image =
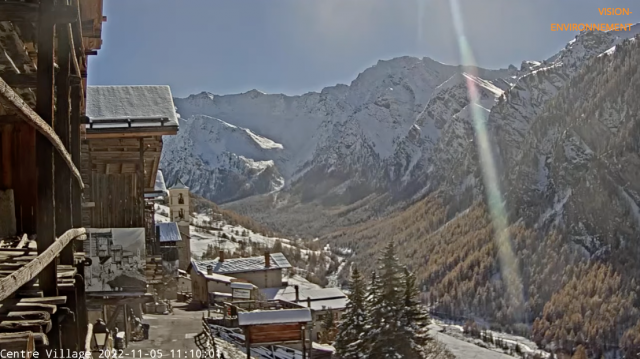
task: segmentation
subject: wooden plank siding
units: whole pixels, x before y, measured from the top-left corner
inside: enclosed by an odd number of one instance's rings
[[[0,176],[3,180],[0,186],[0,190],[13,189],[15,202],[16,226],[18,233],[36,233],[36,225],[37,192],[33,190],[37,186],[36,171],[36,154],[35,149],[36,129],[23,122],[19,122],[12,125],[5,125],[1,127],[2,134],[0,150],[2,161],[0,168]]]
[[[100,228],[132,228],[145,227],[143,212],[143,196],[140,192],[138,179],[136,175],[128,173],[120,174],[107,174],[91,172],[91,201],[95,203],[95,206],[91,208],[92,212],[90,218],[91,227]]]
[[[140,138],[112,138],[88,139],[82,142],[81,161],[81,169],[82,179],[88,188],[84,195],[84,202],[94,202],[93,206],[89,208],[83,208],[82,219],[83,225],[87,227],[104,228],[118,228],[147,227],[145,223],[144,198],[143,192],[154,191],[155,180],[162,147],[162,140],[161,136],[142,138],[142,144],[144,168],[144,184],[140,183],[139,167],[141,151]],[[147,238],[154,232],[147,230]]]

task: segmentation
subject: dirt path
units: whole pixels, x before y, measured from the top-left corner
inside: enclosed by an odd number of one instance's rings
[[[207,311],[188,311],[184,305],[179,303],[175,303],[173,314],[165,315],[144,315],[144,321],[150,325],[149,339],[137,342],[130,342],[128,347],[123,352],[123,357],[129,358],[152,359],[196,359],[196,353],[197,347],[193,338],[197,334],[202,330],[202,317]]]

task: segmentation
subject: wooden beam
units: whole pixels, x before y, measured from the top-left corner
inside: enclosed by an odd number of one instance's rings
[[[138,173],[139,195],[136,200],[140,200],[141,219],[145,217],[144,208],[145,176],[144,169],[145,171],[144,164],[144,139],[139,137],[139,156]],[[150,235],[145,227],[145,242],[148,235]],[[152,248],[152,253],[155,254],[155,250],[154,252]]]
[[[13,125],[7,125],[2,128],[2,136],[1,134],[2,142],[2,187],[7,189],[13,188],[12,184],[13,170],[12,162],[13,134]]]
[[[71,84],[71,101],[70,136],[70,150],[72,161],[76,168],[81,168],[81,157],[80,118],[82,109],[81,107],[83,99],[82,81],[78,81]],[[71,183],[71,190],[72,211],[71,215],[73,228],[78,228],[82,227],[82,187],[77,184],[79,183]],[[84,330],[82,326],[80,329]]]
[[[16,271],[10,276],[0,279],[0,301],[6,299],[14,292],[27,283],[32,280],[48,265],[53,262],[55,258],[69,242],[77,237],[87,234],[85,228],[78,228],[66,231],[63,235],[56,239],[52,245],[47,248],[34,259],[24,266]],[[55,276],[53,280],[54,286],[57,281]]]
[[[150,175],[150,180],[148,184],[148,186],[152,188],[155,187],[155,183],[158,169],[160,160],[160,158],[159,157],[153,160],[152,161],[152,167]]]
[[[91,130],[87,129],[86,139],[105,139],[128,138],[150,137],[152,136],[175,135],[177,134],[177,128],[172,129],[167,127],[163,128],[159,127],[158,130],[153,129],[149,128],[135,128],[142,132],[124,132],[125,128],[121,129],[114,129],[107,132],[104,130]]]
[[[0,21],[27,22],[38,22],[39,8],[38,3],[30,3],[19,1],[2,1],[0,4]],[[77,11],[74,7],[67,5],[58,5],[54,7],[48,7],[44,10],[40,9],[40,14],[44,14],[52,19],[53,23],[63,24],[78,21]]]
[[[0,280],[0,298],[10,295],[23,285],[37,276],[39,280],[40,288],[45,296],[58,296],[55,258],[64,246],[60,247],[58,251],[53,252],[49,249],[55,249],[55,213],[54,190],[54,146],[47,137],[40,133],[36,135],[37,194],[38,194],[37,232],[38,252],[42,257],[40,261],[35,260],[18,270],[15,275]],[[52,132],[54,118],[54,34],[55,24],[53,14],[54,0],[41,0],[38,16],[37,55],[37,77],[38,85],[36,91],[36,112],[48,132]],[[50,339],[52,349],[60,349],[60,344],[59,326],[55,325]]]
[[[46,311],[12,311],[4,314],[0,314],[0,321],[9,320],[50,320],[50,313]]]
[[[30,125],[35,128],[37,132],[53,144],[54,148],[59,152],[64,159],[66,164],[70,167],[73,174],[83,189],[84,185],[82,182],[82,178],[78,170],[74,165],[69,154],[64,147],[61,142],[48,123],[43,120],[42,116],[32,110],[29,105],[25,103],[19,95],[0,77],[0,98],[4,99],[11,104],[13,108],[17,111],[16,115],[20,117]],[[38,158],[42,157],[43,153],[38,152]],[[42,48],[38,53],[42,53]],[[53,103],[53,97],[50,102]],[[53,113],[53,107],[50,112]],[[53,96],[52,90],[50,95]],[[41,104],[40,107],[45,106]]]
[[[85,353],[91,353],[91,346],[93,335],[93,325],[90,323],[88,323],[86,332],[84,350],[85,348]]]
[[[4,321],[0,322],[0,330],[23,330],[26,328],[31,328],[39,326],[45,327],[45,332],[49,332],[51,329],[51,324],[52,324],[51,320],[16,320],[14,321]]]
[[[56,29],[57,43],[57,62],[60,70],[55,74],[56,96],[56,109],[54,127],[56,133],[65,149],[70,151],[70,90],[69,77],[71,72],[72,42],[70,25],[57,25]],[[66,166],[63,157],[58,153],[53,155],[56,174],[54,180],[56,236],[59,236],[72,227],[71,206],[71,177],[70,168]],[[74,247],[72,242],[62,250],[59,263],[74,265]]]
[[[16,344],[18,348],[23,349],[27,348],[27,343],[31,337],[39,345],[48,345],[49,343],[47,336],[43,333],[23,332],[15,332],[13,333],[0,333],[0,347],[5,348],[11,345]]]
[[[18,74],[6,73],[1,76],[8,85],[14,88],[35,88],[37,85],[37,79],[35,73],[24,73]]]
[[[76,322],[78,329],[78,344],[83,343],[84,337],[88,322],[87,316],[86,301],[86,297],[84,277],[84,272],[85,266],[81,264],[78,268],[78,274],[75,275],[74,278],[76,282],[76,293],[77,305]]]

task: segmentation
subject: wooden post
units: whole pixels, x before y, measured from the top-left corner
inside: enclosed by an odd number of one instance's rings
[[[125,343],[125,348],[127,348],[128,347],[130,331],[129,328],[129,315],[128,310],[129,308],[127,304],[123,304],[124,316],[124,323],[125,339],[124,337]]]
[[[77,306],[76,321],[78,328],[78,343],[82,343],[86,336],[87,325],[89,325],[87,316],[86,301],[85,287],[84,278],[84,263],[81,263],[77,268],[78,272],[75,276],[77,299]]]
[[[250,327],[244,327],[244,332],[246,349],[247,359],[251,359],[251,345],[249,331],[250,333]]]
[[[41,0],[39,7],[37,45],[37,65],[36,112],[49,126],[53,125],[54,103],[53,99],[54,87],[54,33],[55,25],[53,16],[54,12],[54,0]],[[55,233],[54,172],[53,156],[54,150],[52,143],[40,133],[36,133],[37,190],[38,194],[37,207],[37,234],[38,252],[42,254],[55,240]],[[39,284],[44,296],[57,296],[56,260],[52,260],[48,266],[39,273]],[[60,349],[59,325],[54,319],[52,329],[48,334],[51,349]]]
[[[2,187],[6,189],[13,188],[12,184],[13,168],[12,160],[13,134],[13,124],[7,124],[2,129]],[[14,195],[15,197],[15,190]]]
[[[81,168],[81,147],[80,132],[81,120],[80,122],[82,96],[83,96],[81,89],[81,78],[74,76],[72,85],[71,86],[71,100],[70,149],[71,155],[73,162],[77,168]],[[72,227],[77,228],[82,227],[82,195],[80,187],[77,182],[73,181],[71,191],[72,213]]]
[[[306,359],[307,358],[306,351],[306,329],[305,325],[302,325],[301,332],[302,330],[302,359]]]
[[[140,193],[139,194],[140,206],[141,214],[141,218],[144,225],[145,219],[145,211],[144,204],[145,206],[144,195],[145,180],[144,171],[144,140],[141,136],[139,139],[139,153],[138,174],[138,178],[139,182],[138,184]],[[149,235],[148,230],[145,224],[145,241],[146,245],[149,245]],[[155,250],[152,245],[150,253],[153,255],[157,254]]]
[[[79,350],[81,341],[78,340],[78,310],[79,304],[77,298],[77,286],[75,286],[64,292],[67,298],[67,305],[73,312],[74,316],[67,316],[64,320],[62,327],[64,335],[61,336],[62,346],[63,349],[67,349],[73,352]]]
[[[56,133],[65,149],[69,152],[70,144],[70,109],[69,98],[70,90],[69,86],[70,64],[70,35],[68,26],[56,25],[57,47],[57,61],[59,68],[56,74],[55,84],[56,86],[56,109],[54,127]],[[59,153],[54,153],[54,166],[56,173],[54,180],[55,184],[55,208],[56,236],[59,236],[72,227],[71,224],[71,174],[69,168]],[[64,248],[61,254],[60,259],[61,264],[70,265],[74,264],[74,249],[73,242]],[[76,308],[71,308],[74,312]]]

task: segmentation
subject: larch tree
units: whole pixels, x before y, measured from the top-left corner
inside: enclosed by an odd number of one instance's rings
[[[364,339],[366,330],[367,319],[366,312],[366,288],[362,277],[356,267],[354,267],[351,276],[350,284],[351,292],[349,296],[349,301],[346,306],[342,319],[338,327],[338,334],[335,341],[334,346],[339,357],[345,359],[359,359],[364,358],[365,353],[367,352]]]
[[[588,359],[587,353],[583,345],[579,345],[576,350],[572,357],[572,359]]]

